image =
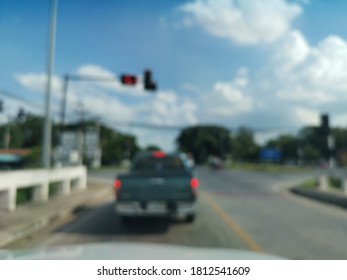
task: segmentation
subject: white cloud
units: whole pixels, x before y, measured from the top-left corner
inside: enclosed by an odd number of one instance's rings
[[[346,113],[342,113],[340,114],[336,114],[332,117],[330,117],[330,122],[332,126],[335,126],[346,127],[347,121],[347,115]]]
[[[303,73],[303,76],[309,78],[311,83],[323,88],[330,89],[340,90],[344,91],[347,90],[347,44],[345,40],[337,36],[329,36],[320,42],[317,47],[311,50],[311,56],[308,60],[305,69],[306,73]]]
[[[137,118],[143,120],[145,117],[149,122],[153,122],[159,125],[170,125],[181,126],[194,124],[198,122],[196,115],[197,111],[197,105],[189,99],[185,98],[179,98],[177,94],[173,91],[159,91],[159,92],[142,104],[137,108]]]
[[[247,113],[251,111],[254,107],[254,103],[252,98],[245,93],[246,88],[249,83],[248,74],[248,70],[245,68],[240,68],[238,72],[234,78],[231,82],[225,82],[219,81],[214,83],[212,92],[201,96],[201,106],[203,109],[202,113],[206,116],[213,117],[231,118],[241,114]]]
[[[316,110],[309,109],[302,107],[295,107],[291,109],[293,116],[293,117],[299,125],[319,125],[320,120],[319,118],[320,112],[314,111]]]
[[[109,97],[108,95],[101,91],[98,91],[97,94],[93,94],[93,92],[85,92],[85,96],[81,98],[82,103],[92,115],[97,115],[114,118],[120,120],[130,120],[133,118],[134,114],[131,107],[119,101],[118,99]]]
[[[277,97],[283,100],[295,102],[300,105],[319,106],[328,104],[333,105],[346,99],[347,83],[347,42],[339,36],[330,36],[322,40],[315,46],[310,46],[302,33],[298,31],[292,31],[282,41],[275,45],[276,51],[275,55],[271,58],[271,67],[273,69],[272,84],[276,85],[277,89],[275,89]]]
[[[94,77],[94,76],[98,77],[115,78],[116,82],[117,81],[116,76],[110,71],[98,65],[90,64],[86,64],[81,66],[77,69],[77,75],[82,75]]]
[[[40,114],[44,113],[44,97],[45,99],[44,93],[46,93],[47,79],[47,75],[43,73],[18,73],[14,75],[15,80],[24,88],[34,93],[39,93],[42,97],[42,102],[37,102],[38,104],[42,104],[42,109],[37,108],[37,106],[31,106],[30,103],[24,105],[25,109],[30,105],[30,111]],[[54,101],[62,99],[62,91],[63,83],[61,79],[57,76],[52,76],[52,88],[51,95],[54,100],[51,104],[52,116],[55,120],[60,120],[60,115],[61,111],[60,104]]]
[[[333,102],[337,100],[336,97],[323,92],[316,89],[312,90],[305,89],[302,85],[298,84],[299,85],[294,85],[291,87],[287,87],[283,89],[280,89],[277,93],[277,97],[278,97],[283,100],[290,101],[298,103],[306,103],[310,104],[315,105],[325,104]]]
[[[311,50],[309,45],[304,36],[301,32],[295,30],[287,33],[282,39],[275,47],[276,51],[273,57],[271,58],[276,67],[275,68],[275,73],[281,78],[287,78],[287,74],[292,71],[305,60],[308,56]]]
[[[277,40],[290,29],[291,21],[299,15],[302,11],[301,7],[295,3],[290,3],[285,0],[246,0],[242,1],[232,0],[197,0],[183,4],[179,9],[186,14],[181,25],[189,28],[195,25],[201,26],[206,32],[213,36],[228,39],[238,44],[245,45],[253,45],[261,43],[269,43]]]
[[[204,107],[206,111],[209,115],[221,117],[232,117],[244,113],[252,111],[253,103],[251,97],[244,94],[241,90],[234,86],[230,83],[220,82],[216,82],[213,88],[213,91],[204,97],[203,100]]]
[[[42,73],[17,73],[19,74],[15,74],[15,78],[19,83],[19,84],[28,89],[32,91],[42,93],[46,91],[47,79],[47,75]],[[62,86],[62,82],[60,78],[56,76],[52,76],[52,92],[56,94],[60,93],[61,96]]]

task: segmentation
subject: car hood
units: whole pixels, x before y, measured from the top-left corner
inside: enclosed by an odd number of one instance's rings
[[[207,260],[211,259],[220,260],[267,260],[282,259],[280,257],[268,254],[243,250],[218,248],[204,248],[175,245],[169,245],[141,243],[125,243],[103,243],[68,245],[56,247],[49,247],[21,250],[0,250],[0,259],[32,259],[71,260],[150,260],[154,259],[169,260]]]

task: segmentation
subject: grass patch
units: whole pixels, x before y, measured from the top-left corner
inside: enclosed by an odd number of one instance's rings
[[[306,181],[305,181],[297,186],[298,188],[311,189],[317,188],[318,184],[317,180],[313,179],[311,179]]]
[[[27,187],[29,188],[25,188],[17,189],[16,202],[17,205],[21,205],[29,202],[32,201],[34,189],[33,188],[35,187]]]
[[[232,169],[244,170],[253,171],[257,171],[273,173],[298,173],[311,171],[314,170],[310,167],[289,166],[267,163],[234,163],[226,166],[227,168]]]
[[[341,179],[333,177],[329,177],[329,178],[328,182],[330,187],[336,189],[341,190],[342,188],[342,183]]]
[[[61,183],[59,182],[53,182],[49,184],[49,192],[48,194],[49,198],[54,196],[58,194]]]
[[[17,189],[16,200],[16,204],[18,205],[22,205],[30,202],[33,200],[34,190],[35,186],[29,186],[31,187]],[[49,184],[49,197],[51,197],[57,194],[59,190],[60,183],[58,182],[53,182]]]

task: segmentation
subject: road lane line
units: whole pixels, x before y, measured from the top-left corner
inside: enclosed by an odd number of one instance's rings
[[[250,249],[253,251],[260,252],[264,252],[264,250],[251,238],[249,234],[238,225],[231,216],[224,211],[211,196],[204,192],[200,194],[203,199],[208,205],[227,225],[248,247]]]

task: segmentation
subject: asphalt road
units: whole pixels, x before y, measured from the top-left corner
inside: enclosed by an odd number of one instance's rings
[[[122,225],[113,210],[113,200],[112,196],[99,205],[83,211],[74,217],[59,222],[33,236],[14,245],[21,248],[110,241],[125,241],[176,244],[203,247],[216,247],[242,249],[264,252],[291,259],[347,259],[347,211],[335,207],[322,204],[289,194],[285,189],[289,185],[310,176],[312,174],[277,174],[242,171],[212,171],[201,167],[197,171],[201,184],[197,219],[193,224],[177,221],[170,221],[163,219],[143,219],[126,227]],[[95,180],[100,180],[110,186],[115,174],[109,171],[95,173],[91,172],[88,177]]]

